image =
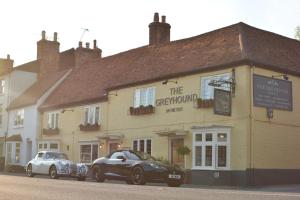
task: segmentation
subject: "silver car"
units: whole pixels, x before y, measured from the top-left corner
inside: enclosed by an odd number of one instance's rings
[[[71,161],[68,158],[66,154],[57,152],[45,151],[40,151],[42,152],[38,152],[34,159],[33,159],[27,163],[26,170],[27,174],[30,178],[37,174],[42,174],[49,175],[51,179],[56,179],[60,176],[66,176],[75,177],[80,181],[84,181],[86,178],[88,172],[88,168],[85,164],[79,163],[80,164],[75,164]]]

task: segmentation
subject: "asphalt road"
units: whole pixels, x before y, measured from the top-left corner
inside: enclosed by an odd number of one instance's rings
[[[152,186],[147,185],[143,186],[138,186],[114,183],[99,183],[87,181],[85,182],[81,182],[69,179],[65,180],[53,180],[46,178],[30,178],[22,176],[0,175],[0,200],[61,200],[97,200],[170,200],[213,200],[217,199],[228,200],[261,200],[273,200],[300,199],[300,192],[283,192],[254,190],[203,188],[188,188],[184,187],[176,188],[172,188],[165,186]]]

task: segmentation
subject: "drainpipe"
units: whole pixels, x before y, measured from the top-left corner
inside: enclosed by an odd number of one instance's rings
[[[250,103],[250,135],[249,139],[250,145],[249,143],[250,159],[250,164],[249,162],[250,168],[250,177],[249,184],[252,185],[254,184],[254,160],[253,155],[254,157],[253,146],[253,142],[254,138],[253,133],[253,80],[254,66],[252,62],[250,65],[250,89],[249,93],[251,98]]]

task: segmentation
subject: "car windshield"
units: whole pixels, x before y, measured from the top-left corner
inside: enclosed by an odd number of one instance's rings
[[[62,153],[49,152],[46,154],[46,158],[49,159],[61,159],[68,160],[68,158],[66,154]]]
[[[136,160],[155,160],[153,161],[157,160],[149,154],[142,152],[129,152],[130,156],[129,157],[128,155],[129,159]],[[137,159],[132,159],[135,158]]]

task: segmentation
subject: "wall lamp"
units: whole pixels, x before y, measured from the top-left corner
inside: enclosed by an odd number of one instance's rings
[[[104,96],[110,96],[108,95],[118,96],[117,92],[113,93],[105,93]]]
[[[74,111],[73,109],[64,109],[60,112],[63,113],[67,111],[75,112]]]
[[[167,83],[172,82],[176,84],[179,82],[170,80],[166,79],[168,80],[165,80],[161,83],[164,85],[169,84]]]
[[[287,74],[282,74],[278,75],[274,76],[276,75],[272,75],[272,78],[278,78],[279,77],[284,79],[285,80],[289,80],[289,76],[288,78]]]

